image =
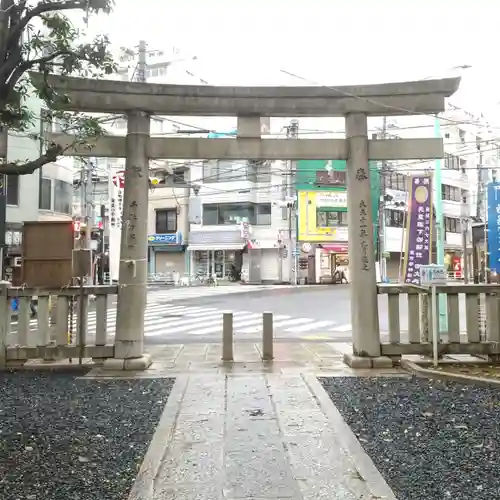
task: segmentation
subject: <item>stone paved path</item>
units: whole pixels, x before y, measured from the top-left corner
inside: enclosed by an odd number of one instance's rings
[[[311,499],[348,500],[394,498],[386,484],[361,449],[348,428],[329,401],[314,377],[273,373],[229,375],[204,373],[178,377],[172,394],[132,492],[131,498],[161,500]]]

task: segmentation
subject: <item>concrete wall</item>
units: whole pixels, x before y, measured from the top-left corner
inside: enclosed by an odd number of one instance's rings
[[[156,234],[156,220],[155,209],[166,209],[175,208],[178,210],[177,223],[178,232],[182,232],[185,241],[187,241],[189,229],[188,216],[188,201],[189,203],[188,193],[189,189],[184,187],[180,188],[162,187],[164,188],[157,188],[149,194],[148,213],[148,234]]]
[[[39,196],[40,170],[32,174],[20,176],[19,181],[19,204],[15,206],[7,206],[7,223],[20,223],[27,221],[54,219],[67,219],[69,215],[59,213],[52,210],[45,211],[39,210]],[[23,162],[39,158],[39,142],[29,137],[28,134],[38,134],[40,129],[40,120],[36,119],[31,127],[21,134],[13,133],[9,134],[8,151],[8,161],[18,161]],[[43,177],[61,180],[72,184],[72,173],[71,162],[62,158],[61,162],[48,164],[43,167],[42,172]],[[32,109],[38,118],[41,113],[41,101],[35,98],[28,100],[26,104]],[[54,197],[54,182],[52,182],[52,209]]]

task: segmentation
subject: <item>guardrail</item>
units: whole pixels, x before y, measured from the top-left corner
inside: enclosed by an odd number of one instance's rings
[[[108,297],[117,293],[118,286],[74,286],[61,289],[42,289],[14,287],[3,281],[0,285],[0,367],[22,365],[29,360],[38,359],[49,361],[68,358],[75,359],[92,358],[96,361],[114,357],[114,345],[108,343]],[[36,319],[32,317],[30,304],[34,296],[38,298]],[[18,302],[17,314],[13,314],[12,302],[15,298]],[[95,310],[89,311],[90,296],[95,302]]]
[[[447,332],[441,332],[438,349],[439,355],[454,354],[487,355],[496,359],[500,356],[500,285],[486,284],[452,284],[436,287],[437,295],[444,295],[447,312]],[[409,354],[424,355],[432,355],[432,345],[429,330],[432,320],[431,294],[427,290],[404,285],[378,284],[378,293],[388,297],[388,328],[389,343],[381,343],[381,356],[398,357]],[[402,332],[400,321],[400,309],[402,300],[406,302],[408,313],[408,332]],[[439,315],[439,297],[438,299],[437,310]]]

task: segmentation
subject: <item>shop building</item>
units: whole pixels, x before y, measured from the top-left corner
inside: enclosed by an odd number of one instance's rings
[[[202,165],[192,165],[191,170],[192,177],[200,180],[198,185],[190,192],[190,228],[188,248],[191,274],[214,275],[221,279],[228,279],[234,275],[243,281],[253,283],[290,281],[289,253],[284,253],[280,239],[285,237],[285,230],[288,226],[287,220],[283,218],[283,211],[275,202],[280,199],[282,182],[281,169],[274,169],[272,161],[237,161],[215,160],[206,162]]]
[[[346,161],[299,161],[297,167],[297,212],[298,238],[300,251],[299,262],[299,278],[310,283],[333,283],[336,271],[343,272],[349,281],[347,189],[346,184]],[[376,236],[379,190],[378,173],[375,169],[370,171],[374,192],[372,196],[374,220],[374,238]]]
[[[189,171],[187,167],[177,167],[173,169],[165,165],[152,171],[152,178],[156,183],[152,188],[149,196],[148,211],[148,274],[153,275],[157,274],[171,276],[176,274],[180,277],[189,273],[189,264],[186,253],[187,239],[189,228],[188,218],[189,202]]]

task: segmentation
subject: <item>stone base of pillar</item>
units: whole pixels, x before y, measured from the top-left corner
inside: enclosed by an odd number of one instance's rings
[[[136,358],[121,359],[119,358],[110,358],[106,359],[102,365],[102,369],[112,371],[141,371],[146,370],[150,367],[152,363],[152,359],[149,354],[145,354],[140,357]]]
[[[394,366],[391,358],[383,356],[379,357],[363,357],[357,356],[351,353],[344,353],[343,360],[345,364],[354,369],[376,369],[391,368]]]

